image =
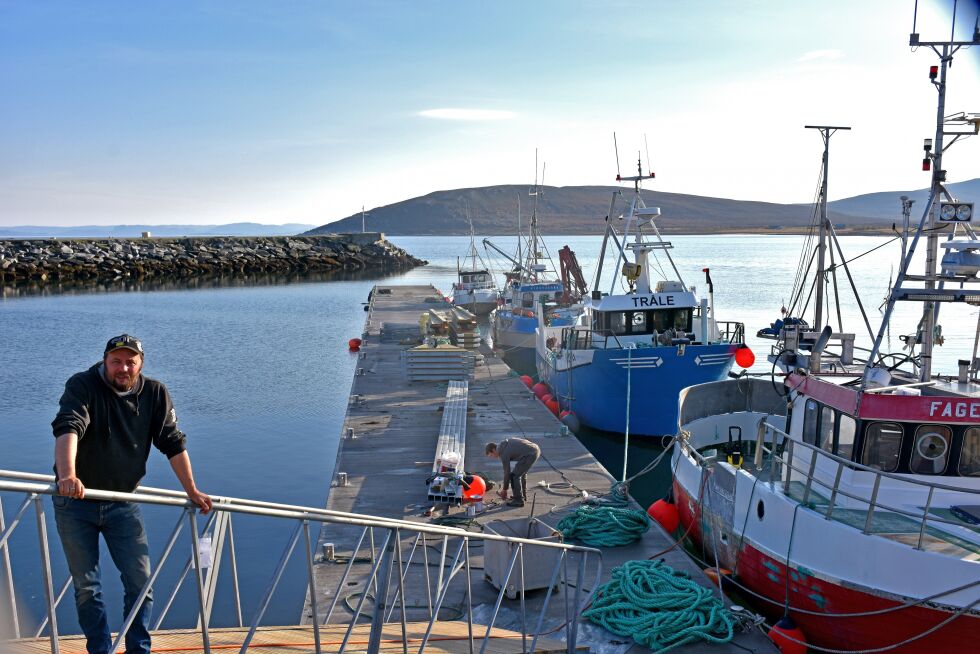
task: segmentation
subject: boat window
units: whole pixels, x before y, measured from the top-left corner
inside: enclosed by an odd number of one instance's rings
[[[631,331],[635,334],[641,334],[648,333],[647,324],[647,312],[633,312],[631,315]]]
[[[691,331],[692,319],[692,310],[689,308],[683,308],[673,310],[673,322],[672,326],[676,331],[686,333]]]
[[[952,433],[950,427],[934,425],[922,425],[916,431],[910,464],[911,472],[915,474],[940,475],[946,470],[948,460]]]
[[[825,406],[821,410],[821,416],[818,429],[818,443],[820,448],[828,452],[832,453],[833,449],[833,437],[835,417],[835,413],[833,409]]]
[[[867,428],[861,463],[870,467],[887,472],[894,472],[898,467],[903,431],[902,424],[888,422],[871,423]]]
[[[838,433],[836,454],[841,457],[849,460],[852,458],[854,442],[856,433],[856,422],[854,418],[845,414],[839,414],[838,419]]]
[[[527,308],[534,308],[534,300],[533,293],[527,292],[522,293],[522,307]]]
[[[980,476],[980,427],[970,427],[964,432],[962,445],[960,453],[958,471],[961,476]]]
[[[805,407],[803,430],[803,442],[811,444],[816,444],[817,440],[817,429],[819,410],[819,406],[817,402],[813,400],[807,400]]]
[[[653,329],[659,333],[665,331],[670,325],[670,312],[665,310],[650,311],[650,316],[648,322]]]
[[[627,325],[626,320],[627,314],[624,312],[608,312],[605,314],[607,317],[607,328],[612,334],[619,335],[623,335],[627,333]]]

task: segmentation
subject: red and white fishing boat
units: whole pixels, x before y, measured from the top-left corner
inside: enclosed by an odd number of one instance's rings
[[[963,136],[980,133],[980,114],[946,114],[944,104],[949,63],[960,47],[980,45],[979,27],[970,41],[923,42],[913,33],[910,44],[934,50],[941,60],[928,75],[939,96],[935,141],[927,143],[923,170],[933,170],[930,199],[904,254],[877,336],[864,364],[827,366],[820,358],[834,330],[814,324],[820,336],[808,346],[782,353],[783,374],[764,379],[746,377],[690,387],[681,392],[678,435],[672,455],[673,495],[683,530],[689,533],[705,565],[727,569],[731,582],[753,597],[754,606],[772,620],[790,616],[814,651],[974,652],[980,642],[980,384],[976,352],[952,376],[934,376],[931,364],[939,305],[948,301],[980,305],[980,239],[971,226],[973,205],[953,198],[945,186],[944,149]],[[896,302],[921,302],[923,311],[914,353],[904,356],[907,368],[893,367],[894,360],[880,351]],[[913,274],[910,267],[920,241],[925,241],[925,273]]]

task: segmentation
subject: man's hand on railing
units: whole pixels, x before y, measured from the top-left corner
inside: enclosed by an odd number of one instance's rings
[[[189,500],[199,508],[202,514],[206,514],[209,513],[212,507],[212,500],[208,495],[194,488],[192,491],[187,493]]]
[[[77,499],[84,499],[85,488],[82,482],[76,477],[73,476],[58,480],[57,486],[59,494]]]

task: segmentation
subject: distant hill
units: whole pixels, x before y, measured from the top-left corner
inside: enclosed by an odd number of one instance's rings
[[[197,236],[273,236],[296,235],[310,229],[313,225],[299,224],[270,225],[255,223],[243,222],[218,225],[116,225],[106,226],[100,225],[78,226],[0,226],[0,238],[14,239],[37,238],[99,238],[108,237],[129,238],[140,237],[143,232],[150,232],[153,236],[166,237]]]
[[[886,219],[894,221],[901,219],[901,205],[900,198],[903,194],[915,201],[912,214],[917,220],[921,215],[921,208],[928,199],[929,189],[921,189],[914,191],[901,191],[873,193],[830,202],[827,206],[832,210],[847,215]],[[959,199],[966,201],[972,201],[980,205],[980,178],[946,185],[950,192]]]
[[[467,211],[478,234],[512,234],[516,230],[518,197],[522,207],[522,219],[525,226],[530,215],[533,198],[528,196],[528,185],[500,185],[496,186],[439,191],[370,210],[366,220],[367,229],[394,235],[456,235],[468,233]],[[662,214],[657,224],[662,231],[674,233],[737,232],[801,232],[810,225],[814,208],[810,205],[746,201],[644,190],[642,194],[647,205],[661,207]],[[620,188],[609,186],[549,187],[538,198],[539,225],[546,234],[602,233],[612,193]],[[927,190],[875,193],[834,201],[829,204],[830,219],[842,233],[886,230],[900,215],[899,197],[905,194],[924,203]],[[361,231],[360,213],[310,230],[309,234]],[[980,179],[950,185],[951,191],[962,199],[980,199]],[[621,202],[614,213],[619,216],[623,208]]]
[[[468,233],[467,210],[477,234],[511,234],[516,230],[518,196],[522,207],[522,220],[525,227],[530,216],[533,199],[528,196],[528,185],[502,185],[496,186],[440,191],[373,209],[367,214],[367,229],[394,235],[444,235]],[[656,224],[664,231],[676,233],[759,230],[803,229],[810,223],[812,208],[808,206],[725,199],[645,190],[642,194],[647,205],[661,207],[662,215]],[[602,233],[613,192],[621,189],[610,186],[580,186],[558,187],[547,186],[538,198],[539,225],[546,234]],[[359,213],[307,232],[313,234],[361,230],[361,217]],[[854,216],[832,214],[834,222],[856,223]],[[624,207],[621,201],[614,213],[618,216]],[[623,189],[627,197],[631,190]]]

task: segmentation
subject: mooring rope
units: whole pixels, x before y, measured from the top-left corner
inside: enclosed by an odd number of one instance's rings
[[[630,637],[637,643],[657,652],[662,652],[694,642],[727,643],[733,638],[735,620],[725,607],[723,601],[714,595],[712,588],[704,587],[691,580],[688,574],[673,569],[661,561],[628,561],[613,571],[610,581],[600,587],[592,604],[582,615],[594,623],[618,635]]]
[[[574,512],[559,521],[556,528],[566,538],[577,541],[592,547],[616,547],[631,543],[639,539],[650,527],[650,521],[645,512],[639,510],[613,506],[597,506],[582,505]]]

